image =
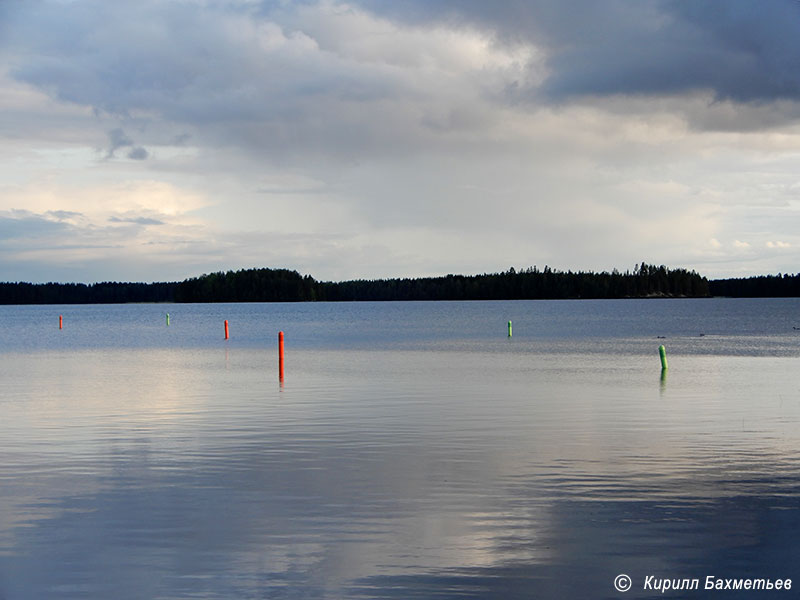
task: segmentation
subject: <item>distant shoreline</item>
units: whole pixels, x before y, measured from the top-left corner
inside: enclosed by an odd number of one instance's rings
[[[480,300],[617,299],[740,297],[800,297],[800,274],[770,275],[741,278],[710,280],[695,272],[680,268],[674,269],[642,263],[632,271],[592,272],[557,271],[546,266],[541,271],[537,267],[480,275],[449,275],[437,277],[360,280],[337,282],[321,282],[292,270],[267,268],[211,273],[177,282],[134,283],[106,282],[92,284],[0,282],[0,304],[10,305],[164,303],[270,302],[310,302]]]

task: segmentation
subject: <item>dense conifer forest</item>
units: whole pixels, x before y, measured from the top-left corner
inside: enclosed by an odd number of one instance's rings
[[[318,298],[332,301],[350,300],[463,300],[609,298],[644,297],[701,297],[709,295],[708,281],[693,271],[642,264],[630,272],[587,272],[557,271],[545,266],[543,270],[533,267],[518,271],[512,268],[505,272],[470,276],[452,275],[441,277],[410,279],[363,280],[319,284]]]
[[[126,283],[104,282],[89,285],[72,283],[48,283],[42,284],[20,283],[0,283],[0,304],[95,304],[141,302],[171,302],[174,298],[175,283]]]
[[[710,291],[713,296],[742,297],[800,297],[800,273],[792,275],[788,274],[767,275],[747,278],[722,279],[710,281]]]
[[[726,296],[735,297],[800,297],[800,275],[772,275],[734,279],[708,280],[694,271],[640,263],[632,271],[592,272],[557,271],[546,266],[541,270],[536,267],[481,275],[449,275],[438,277],[319,282],[309,275],[304,276],[293,270],[264,268],[212,273],[178,282],[144,283],[103,282],[89,285],[72,283],[0,283],[0,304],[58,304],[156,302],[274,302],[297,301],[484,300],[515,299],[575,299]]]
[[[470,276],[450,275],[439,277],[321,282],[288,269],[252,269],[212,273],[178,282],[152,284],[107,282],[93,284],[57,283],[36,284],[24,283],[0,283],[0,304],[58,304],[148,302],[272,302],[295,301],[424,300],[440,300],[671,297],[681,296],[700,297],[709,295],[709,282],[693,271],[674,269],[642,263],[631,272],[587,272],[557,271],[547,267],[541,270],[535,267],[517,271],[512,268],[505,272]]]

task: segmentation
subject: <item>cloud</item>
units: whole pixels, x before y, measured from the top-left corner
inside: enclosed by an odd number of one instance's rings
[[[125,132],[122,128],[115,128],[108,132],[109,142],[109,146],[106,153],[106,159],[114,158],[117,150],[124,148],[130,148],[127,157],[133,160],[144,160],[148,158],[149,154],[145,148],[135,145],[133,141]]]
[[[777,249],[787,249],[792,247],[792,244],[782,241],[766,241],[766,248]]]
[[[147,181],[130,181],[103,186],[88,187],[59,185],[35,186],[19,189],[0,189],[0,254],[6,271],[0,277],[9,277],[5,273],[29,274],[28,279],[36,277],[44,265],[58,266],[59,270],[67,266],[81,279],[120,279],[119,273],[114,271],[113,264],[130,272],[144,272],[146,266],[157,271],[163,265],[178,264],[182,259],[187,265],[196,264],[196,259],[186,253],[194,254],[198,243],[214,244],[208,240],[209,228],[191,213],[205,206],[205,200],[200,196],[161,182]],[[92,274],[99,265],[104,265],[102,277]],[[14,208],[25,204],[31,208],[24,210]],[[190,275],[181,268],[182,277]],[[52,279],[52,275],[40,279]]]
[[[10,211],[0,211],[0,244],[6,245],[9,240],[23,240],[27,241],[55,234],[61,234],[69,229],[69,225],[49,218],[45,215],[36,214],[23,210],[12,210]]]
[[[128,4],[85,2],[63,15],[58,5],[45,5],[35,12],[21,11],[11,34],[12,43],[32,57],[11,69],[14,78],[65,102],[94,108],[97,113],[131,121],[150,140],[166,132],[142,129],[143,122],[157,119],[180,127],[182,131],[167,127],[173,138],[190,135],[218,145],[234,145],[276,160],[296,156],[357,160],[365,156],[416,151],[433,143],[465,143],[470,139],[449,139],[441,134],[480,131],[491,114],[486,103],[512,83],[529,76],[532,48],[526,45],[510,48],[494,46],[489,35],[475,29],[454,30],[440,27],[406,28],[339,4],[298,5],[293,11],[256,16],[247,6],[230,4],[208,5],[201,10],[192,4],[151,2]],[[109,130],[108,159],[120,148],[131,148],[130,159],[147,158],[143,150],[121,126]],[[60,25],[54,35],[39,35],[54,28],[56,20]]]
[[[115,216],[109,217],[109,222],[116,223],[131,223],[141,225],[163,225],[164,221],[152,218],[146,217],[134,217],[122,218]]]
[[[14,210],[25,204],[31,212],[46,213],[60,219],[82,217],[98,224],[113,216],[127,217],[132,215],[166,219],[172,217],[191,218],[190,213],[208,205],[208,200],[200,194],[169,183],[153,180],[129,180],[105,184],[99,183],[89,186],[83,184],[73,185],[66,183],[37,183],[22,187],[12,187],[0,188],[0,210]]]
[[[743,0],[713,0],[709,2],[656,1],[632,2],[583,0],[566,6],[557,1],[526,2],[522,0],[491,4],[475,0],[413,1],[388,5],[374,0],[364,0],[358,4],[379,13],[386,13],[413,23],[436,21],[447,23],[464,24],[493,31],[497,43],[514,44],[523,41],[544,49],[548,74],[540,89],[528,88],[527,93],[557,101],[582,96],[646,95],[655,96],[691,93],[700,90],[710,91],[716,100],[730,99],[739,102],[758,102],[800,98],[800,80],[795,76],[800,69],[800,43],[795,26],[800,16],[800,5],[790,0],[781,0],[762,5]]]
[[[133,146],[133,142],[125,133],[121,128],[117,128],[109,131],[109,146],[107,155],[107,159],[113,157],[116,150],[126,147]]]
[[[0,210],[26,209],[39,218],[70,225],[53,244],[78,244],[81,237],[120,249],[113,257],[121,264],[153,264],[153,279],[173,258],[202,271],[251,265],[298,267],[321,278],[478,272],[543,263],[562,268],[623,269],[642,261],[720,270],[743,258],[792,261],[798,223],[796,157],[800,149],[794,39],[786,32],[796,6],[778,1],[756,11],[737,1],[699,6],[668,2],[476,2],[192,2],[20,2],[2,16],[0,50],[8,60],[0,75],[0,108],[8,115],[0,148]],[[776,238],[793,245],[780,253],[765,244]],[[747,253],[733,244],[736,239],[752,244]]]
[[[144,160],[148,158],[149,154],[145,148],[141,147],[135,147],[130,150],[127,155],[128,158],[134,160]]]
[[[64,210],[50,210],[52,211],[47,211],[46,216],[55,218],[60,221],[72,221],[83,218],[85,216],[81,213],[72,211]]]

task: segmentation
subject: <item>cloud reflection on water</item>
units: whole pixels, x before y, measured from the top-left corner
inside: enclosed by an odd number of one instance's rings
[[[657,354],[649,365],[628,357],[580,353],[379,350],[291,348],[286,386],[277,386],[273,356],[261,349],[222,344],[216,348],[54,349],[3,354],[2,443],[0,457],[0,596],[85,598],[228,597],[261,598],[565,598],[614,597],[613,578],[624,571],[640,583],[644,576],[683,577],[726,576],[793,577],[798,519],[800,405],[793,358],[672,354],[669,382],[660,386]]]

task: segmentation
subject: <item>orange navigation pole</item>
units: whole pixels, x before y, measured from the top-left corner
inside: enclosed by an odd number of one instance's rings
[[[279,366],[279,381],[282,382],[284,381],[284,334],[281,330],[278,335]]]
[[[63,329],[63,315],[59,315],[59,329]]]
[[[228,340],[229,338],[229,329],[228,320],[225,320],[224,323],[225,336],[225,340]]]

